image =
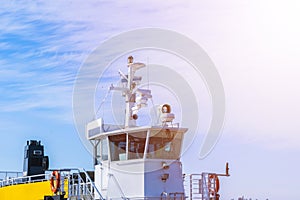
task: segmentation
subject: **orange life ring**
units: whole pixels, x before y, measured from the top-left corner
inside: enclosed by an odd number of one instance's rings
[[[55,171],[52,172],[52,175],[50,181],[51,191],[56,194],[59,191],[60,187],[60,174],[59,172],[55,170]]]
[[[210,175],[209,176],[209,187],[210,187],[212,182],[214,182],[211,180],[214,180],[215,187],[213,188],[209,188],[210,195],[211,193],[214,197],[218,192],[220,187],[219,179],[217,175],[213,174],[212,174]]]

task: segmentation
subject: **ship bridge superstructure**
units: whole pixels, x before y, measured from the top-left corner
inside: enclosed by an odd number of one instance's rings
[[[117,125],[105,124],[102,118],[90,122],[87,126],[86,133],[87,139],[93,141],[94,146],[95,180],[95,184],[99,187],[101,192],[108,198],[159,198],[174,195],[184,199],[184,192],[181,162],[179,161],[182,143],[187,128],[182,128],[177,124],[172,124],[175,116],[171,111],[171,107],[168,103],[157,107],[158,124],[154,126],[137,126],[138,114],[139,110],[147,106],[148,99],[152,98],[151,90],[147,89],[142,89],[138,87],[143,77],[136,76],[135,72],[144,67],[146,64],[133,62],[133,57],[129,56],[127,65],[128,71],[126,75],[119,70],[121,86],[110,85],[110,90],[118,91],[122,93],[125,101],[125,120],[123,125]]]
[[[86,137],[93,144],[94,152],[95,176],[95,183],[104,198],[113,199],[184,199],[191,194],[199,194],[197,198],[202,199],[219,199],[216,189],[218,183],[215,179],[211,181],[210,173],[204,174],[197,176],[197,183],[198,185],[195,190],[195,175],[184,188],[184,180],[188,175],[182,174],[182,165],[180,158],[184,135],[188,129],[180,126],[179,123],[173,123],[176,115],[172,113],[171,106],[165,102],[155,108],[157,118],[157,124],[149,126],[137,126],[137,123],[139,110],[147,106],[148,99],[152,98],[151,90],[138,88],[143,78],[135,75],[135,72],[144,67],[144,63],[134,63],[132,56],[128,57],[127,74],[119,71],[120,79],[121,84],[117,86],[111,85],[109,90],[120,91],[124,97],[125,111],[125,119],[124,124],[105,124],[103,118],[96,119],[87,124],[86,129]]]

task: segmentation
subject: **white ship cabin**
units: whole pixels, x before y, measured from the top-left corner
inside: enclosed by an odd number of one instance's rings
[[[184,192],[182,172],[180,158],[181,148],[184,134],[187,130],[186,128],[170,127],[166,126],[144,127],[136,127],[106,131],[105,127],[110,126],[102,124],[102,120],[98,119],[88,124],[87,129],[87,135],[89,140],[93,141],[94,146],[95,164],[95,184],[102,194],[108,198],[150,198],[159,199],[163,196],[176,195],[179,199],[184,198]]]
[[[158,108],[158,126],[137,127],[136,124],[139,109],[147,106],[147,100],[152,97],[151,90],[137,88],[143,77],[135,76],[135,72],[146,65],[142,63],[134,63],[132,55],[128,59],[127,67],[128,71],[126,75],[119,71],[122,86],[115,86],[111,85],[110,90],[120,91],[124,97],[126,107],[125,112],[125,120],[124,125],[120,126],[112,125],[105,125],[101,118],[93,121],[87,124],[86,131],[87,139],[93,143],[94,147],[95,169],[95,184],[105,199],[120,199],[128,198],[143,199],[147,198],[160,199],[163,197],[177,196],[182,200],[184,197],[184,189],[181,164],[179,160],[181,151],[183,136],[187,129],[172,125],[172,122],[175,117],[171,112],[171,107],[167,103]]]
[[[147,106],[147,100],[152,97],[151,90],[138,88],[140,82],[142,77],[135,76],[135,72],[146,66],[142,63],[133,63],[133,59],[130,55],[127,66],[128,71],[127,76],[120,71],[121,85],[117,86],[111,85],[110,90],[115,90],[122,93],[126,107],[124,125],[109,125],[104,123],[102,118],[97,119],[87,124],[86,129],[86,137],[92,143],[94,148],[95,180],[95,185],[104,199],[185,199],[182,169],[182,165],[180,161],[180,157],[184,135],[188,128],[182,128],[177,124],[172,124],[175,116],[171,111],[171,106],[167,104],[163,104],[157,108],[157,123],[153,126],[137,126],[138,114],[139,109]],[[209,174],[207,173],[196,179],[195,179],[199,186],[196,192],[200,195],[198,199],[208,199],[213,196],[217,199],[217,191],[213,194],[208,191],[214,191],[209,180]],[[193,185],[193,178],[189,185]],[[196,193],[192,190],[191,194]]]

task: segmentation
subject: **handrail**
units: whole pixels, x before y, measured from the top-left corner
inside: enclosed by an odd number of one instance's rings
[[[94,199],[95,192],[98,195],[101,200],[105,200],[92,180],[87,172],[84,168],[70,168],[68,169],[56,169],[46,170],[48,171],[52,171],[56,170],[62,172],[67,172],[67,173],[65,177],[69,179],[68,183],[69,185],[69,195],[72,195],[72,192],[70,192],[72,185],[69,184],[73,184],[73,186],[78,186],[77,190],[77,194],[79,195],[81,194],[80,189],[81,185],[82,186],[85,194],[88,194]],[[43,174],[29,176],[25,176],[15,177],[3,180],[0,180],[0,187],[8,186],[18,184],[40,182],[48,180],[51,178],[51,173],[47,173]],[[74,181],[73,179],[73,183],[71,183],[70,178],[72,178],[72,175],[77,175],[78,179],[78,183],[76,185]],[[85,180],[81,177],[80,173],[83,173],[85,176]],[[74,173],[70,172],[72,171],[76,171]],[[39,177],[43,177],[39,179],[36,178]],[[7,176],[4,177],[7,178]],[[5,173],[7,172],[2,172]],[[18,172],[17,175],[19,174]]]
[[[71,175],[77,175],[78,177],[77,181],[79,182],[76,185],[73,178],[72,182],[73,181],[72,183],[69,179],[69,195],[73,195],[75,191],[75,189],[77,189],[76,193],[80,196],[82,194],[80,188],[82,186],[84,191],[83,192],[85,195],[86,193],[86,192],[94,199],[95,191],[101,200],[105,200],[92,180],[87,172],[84,168],[71,168],[67,169],[57,169],[55,170],[61,171],[65,171],[69,172],[70,175],[71,173],[71,171],[77,171]],[[85,177],[85,181],[84,183],[84,179],[81,177],[80,173],[84,173]],[[72,187],[74,186],[77,187],[77,188]],[[90,188],[88,187],[90,184]],[[68,177],[71,178],[71,176]]]
[[[28,183],[39,182],[47,180],[49,180],[45,178],[51,175],[49,174],[38,174],[40,175],[25,176],[19,177],[15,177],[4,180],[1,180],[0,183],[0,187],[8,186],[17,184]],[[35,179],[37,176],[37,178],[40,177],[45,177],[40,179]]]
[[[125,200],[129,198],[126,198],[124,192],[123,192],[121,187],[117,180],[113,174],[110,173],[108,174],[110,179],[112,177],[119,190],[119,191],[121,194],[121,198]]]
[[[96,191],[100,198],[100,199],[104,200],[103,196],[101,194],[98,189],[95,185],[93,181],[92,181],[90,177],[84,168],[79,168],[77,169],[79,173],[78,172],[79,177],[80,175],[81,170],[85,175],[88,180],[91,184],[92,188]],[[81,176],[80,178],[82,179]]]
[[[82,168],[82,170],[84,173],[87,179],[88,179],[92,186],[95,190],[102,200],[104,200],[103,196],[101,194],[98,189],[95,185],[93,181],[92,181],[90,177],[84,168]]]

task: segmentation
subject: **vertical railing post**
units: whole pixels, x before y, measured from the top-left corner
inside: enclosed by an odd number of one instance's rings
[[[86,189],[87,191],[86,185],[86,181],[85,183],[83,179],[82,178],[83,190],[83,194],[86,195],[87,194]]]
[[[77,196],[79,200],[80,197],[80,181],[81,183],[80,177],[80,173],[78,173],[78,177],[77,175],[78,179],[77,188]]]
[[[190,200],[192,200],[192,196],[193,190],[192,191],[193,187],[192,173],[190,176],[190,195],[189,196]]]
[[[70,183],[71,179],[70,181],[71,176],[70,178],[70,172],[68,175],[68,197],[72,196],[71,195],[71,185]]]

